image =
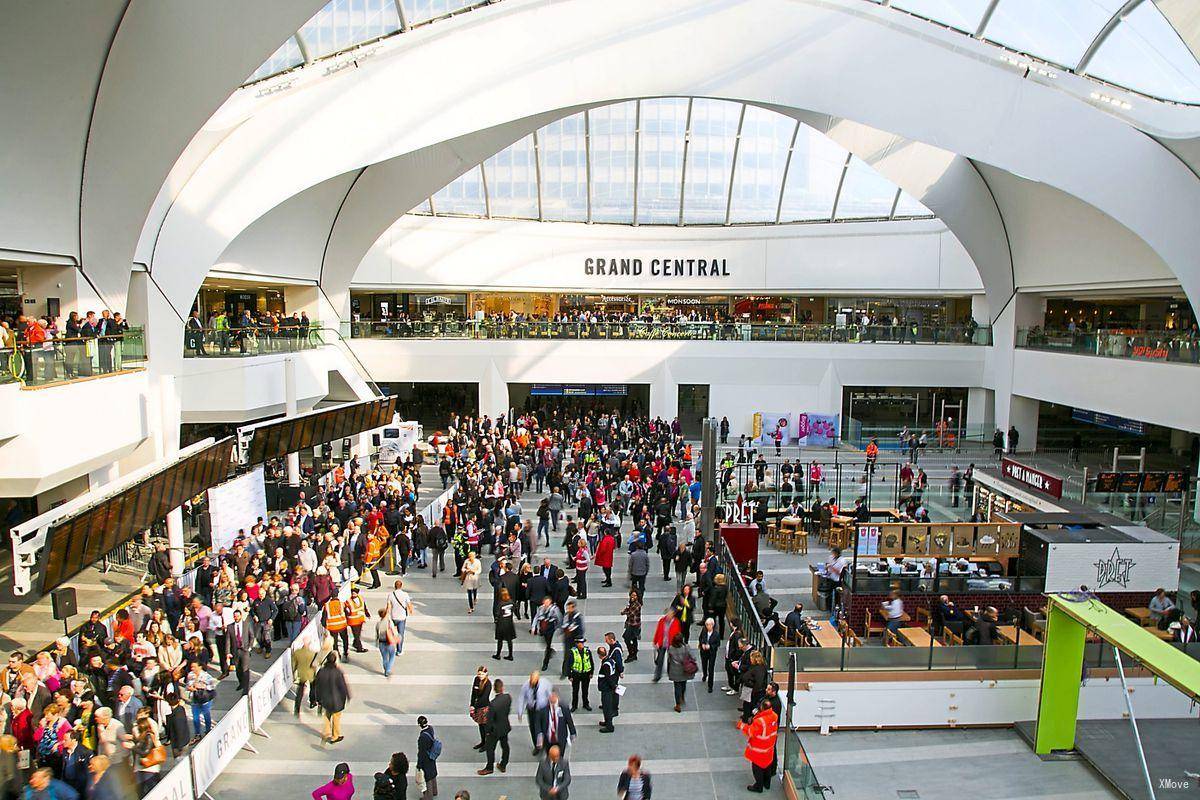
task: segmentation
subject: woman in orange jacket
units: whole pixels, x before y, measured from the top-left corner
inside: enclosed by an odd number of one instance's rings
[[[748,791],[760,793],[770,789],[770,781],[776,770],[776,743],[778,735],[778,716],[773,709],[769,700],[765,699],[760,702],[758,711],[749,723],[739,721],[736,726],[747,738],[747,746],[743,755],[751,762],[755,783],[747,787]]]

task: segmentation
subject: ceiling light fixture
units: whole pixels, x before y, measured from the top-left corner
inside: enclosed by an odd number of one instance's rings
[[[1096,101],[1107,104],[1122,110],[1129,110],[1133,107],[1129,102],[1104,94],[1097,92],[1090,92],[1090,98]]]

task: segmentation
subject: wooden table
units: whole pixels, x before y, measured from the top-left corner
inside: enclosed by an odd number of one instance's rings
[[[898,635],[900,639],[910,646],[927,648],[931,646],[937,647],[941,647],[942,643],[932,637],[926,629],[918,627],[903,627],[898,630]]]
[[[837,649],[841,647],[843,642],[841,635],[834,627],[827,622],[820,623],[820,627],[816,629],[812,629],[812,625],[816,621],[810,621],[810,630],[812,630],[813,636],[820,647]]]
[[[1153,624],[1150,610],[1145,607],[1136,607],[1134,608],[1128,608],[1124,609],[1124,613],[1128,616],[1132,618],[1142,626],[1147,628]]]
[[[1017,644],[1019,638],[1022,643],[1031,644],[1036,643],[1040,644],[1033,634],[1019,629],[1013,625],[1003,625],[995,627],[995,629],[1000,638],[1005,641],[1012,644]]]

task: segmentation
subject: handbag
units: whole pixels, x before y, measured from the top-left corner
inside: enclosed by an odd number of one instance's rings
[[[398,645],[400,641],[399,633],[394,624],[389,621],[385,634],[387,644],[394,646]]]
[[[487,724],[489,717],[490,707],[483,707],[475,708],[470,714],[471,717],[477,725],[483,725]]]
[[[694,676],[698,671],[698,666],[694,657],[689,653],[685,653],[683,657],[681,666],[685,675],[689,676]]]
[[[163,764],[167,758],[166,747],[160,744],[151,749],[139,762],[142,767],[151,767]]]
[[[748,686],[742,686],[739,697],[742,702],[752,702],[752,687]]]

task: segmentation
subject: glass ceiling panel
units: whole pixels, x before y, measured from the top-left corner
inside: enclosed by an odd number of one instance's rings
[[[836,210],[836,219],[889,218],[895,198],[897,187],[856,156],[851,158],[842,187]]]
[[[780,218],[780,222],[827,220],[831,217],[837,188],[846,160],[847,152],[831,140],[807,126],[802,125],[797,136],[784,188]]]
[[[584,115],[580,113],[546,125],[538,133],[542,175],[543,216],[545,220],[564,221],[587,221],[587,158]]]
[[[249,77],[248,82],[254,82],[287,70],[304,63],[303,57],[299,47],[294,37],[289,37],[265,63]]]
[[[592,219],[596,222],[619,223],[633,223],[635,156],[636,101],[631,101],[589,110],[592,192]]]
[[[490,212],[493,217],[537,218],[538,212],[536,169],[532,134],[525,137],[484,162]]]
[[[730,223],[766,223],[775,221],[789,145],[797,124],[795,120],[778,113],[753,106],[746,106],[736,168],[734,173],[730,211]]]
[[[1113,15],[1123,4],[1123,0],[1055,0],[1051,2],[1031,2],[1027,0],[1000,0],[984,33],[984,38],[1008,47],[1069,68],[1075,67],[1095,37]]]
[[[641,102],[640,158],[638,180],[637,219],[640,224],[676,224],[679,220],[683,155],[689,100],[680,98],[648,99]]]
[[[892,0],[892,6],[941,23],[970,34],[976,31],[988,5],[988,0]]]
[[[303,26],[299,33],[308,49],[310,58],[316,59],[351,47],[359,43],[381,37],[399,30],[399,19],[393,0],[332,0]]]
[[[1200,103],[1200,64],[1173,27],[1150,0],[1138,6],[1112,31],[1088,64],[1087,73],[1097,78],[1132,88],[1150,95],[1179,102]]]
[[[446,214],[457,215],[484,216],[486,212],[482,181],[482,172],[480,166],[476,166],[449,184],[433,196],[433,210],[439,215]]]
[[[432,211],[429,198],[428,198],[408,213],[427,215],[432,214]]]
[[[895,209],[895,217],[899,218],[916,217],[930,217],[934,216],[933,212],[925,206],[918,200],[907,192],[901,191],[900,196]]]
[[[422,22],[479,4],[479,0],[403,0],[403,4],[406,20],[410,25]]]
[[[701,98],[693,100],[684,187],[684,224],[721,224],[725,223],[730,178],[742,104],[734,102]]]

